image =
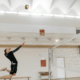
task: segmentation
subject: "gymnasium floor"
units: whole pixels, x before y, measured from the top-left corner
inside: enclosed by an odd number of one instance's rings
[[[73,78],[71,79],[56,79],[59,80],[80,80],[80,78]]]

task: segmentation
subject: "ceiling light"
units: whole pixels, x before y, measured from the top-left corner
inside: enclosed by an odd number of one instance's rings
[[[31,13],[31,15],[36,15],[34,16],[39,15],[43,15],[40,13]]]
[[[17,12],[7,11],[6,12],[6,13],[13,14],[17,14]]]
[[[69,15],[65,15],[65,17],[72,18],[74,18],[74,16]]]
[[[74,17],[80,19],[80,16],[76,16]]]
[[[6,12],[4,11],[0,11],[0,14],[4,14]]]
[[[59,42],[58,38],[57,40],[56,38],[56,42]]]
[[[54,14],[54,17],[64,17],[64,15],[62,15]]]
[[[53,14],[43,14],[43,16],[53,16]]]
[[[24,12],[18,12],[19,15],[30,15],[30,13]]]

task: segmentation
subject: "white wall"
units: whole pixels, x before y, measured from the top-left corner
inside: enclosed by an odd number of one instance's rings
[[[80,27],[80,19],[66,18],[61,18],[49,16],[36,16],[38,15],[32,16],[28,16],[30,15],[24,16],[26,15],[21,16],[17,14],[18,15],[12,14],[7,14],[1,15],[0,13],[0,23],[8,23],[21,24],[34,25],[41,25],[54,26],[61,26],[65,27],[63,26],[70,27]]]
[[[76,33],[75,27],[67,27],[55,26],[51,26],[47,25],[49,26],[45,25],[34,25],[20,24],[14,24],[4,23],[0,23],[0,31],[6,32],[4,31],[15,32],[35,32],[39,33],[40,28],[41,29],[45,29],[45,32],[48,33]]]
[[[58,18],[57,16],[57,18],[50,16],[29,16],[31,15],[23,16],[25,15],[21,16],[17,14],[18,15],[12,14],[5,14],[1,15],[0,13],[0,31],[8,31],[23,32],[39,32],[39,29],[45,29],[47,33],[76,33],[76,30],[75,32],[76,27],[80,27],[80,19],[76,19],[64,18]]]
[[[16,57],[18,61],[18,68],[17,75],[15,76],[19,77],[18,76],[22,77],[21,76],[23,77],[24,76],[31,76],[31,79],[29,80],[36,80],[41,79],[38,77],[40,77],[38,72],[41,71],[48,71],[48,50],[47,48],[21,48],[20,50],[13,54],[16,56]],[[7,47],[3,48],[0,48],[0,69],[4,67],[8,67],[6,68],[10,69],[10,61],[4,56],[4,52],[2,51]],[[44,54],[45,55],[44,58],[45,58],[47,62],[46,66],[47,65],[46,67],[40,67],[40,61],[43,56],[39,56],[39,54]],[[2,72],[1,70],[0,75],[0,76],[7,75],[8,75],[8,73],[4,71]],[[12,50],[14,49],[16,48],[12,48]]]

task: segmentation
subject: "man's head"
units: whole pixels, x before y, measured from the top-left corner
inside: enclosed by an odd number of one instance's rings
[[[4,51],[4,52],[9,53],[11,49],[12,48],[6,48]]]

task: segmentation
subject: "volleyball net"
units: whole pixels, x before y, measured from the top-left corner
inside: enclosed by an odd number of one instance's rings
[[[52,52],[51,57],[52,57],[51,60],[53,61],[51,61],[54,67],[65,69],[71,71],[79,72],[80,74],[80,46],[79,48],[80,44],[80,34],[78,34],[66,40],[51,48],[51,54]],[[57,58],[64,58],[64,63],[63,63],[57,60]],[[63,65],[64,64],[64,67]]]

